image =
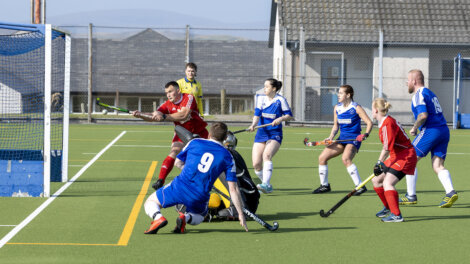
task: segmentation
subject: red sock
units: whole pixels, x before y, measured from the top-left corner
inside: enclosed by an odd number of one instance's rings
[[[374,189],[377,194],[384,205],[387,209],[390,209],[385,196],[385,192],[383,187],[374,187]]]
[[[388,203],[390,207],[390,211],[395,215],[397,215],[397,216],[401,214],[399,207],[398,200],[398,194],[396,190],[387,190],[389,191],[385,191],[385,195],[387,202]]]
[[[175,159],[169,156],[167,156],[163,162],[161,168],[159,176],[159,179],[161,179],[165,180],[168,175],[171,171],[174,165],[175,161]]]

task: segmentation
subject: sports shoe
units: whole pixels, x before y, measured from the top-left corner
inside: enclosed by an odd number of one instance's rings
[[[176,220],[176,225],[174,231],[173,229],[173,233],[185,233],[186,220],[185,217],[184,213],[179,213],[179,216]]]
[[[165,217],[161,216],[163,217],[158,218],[158,219],[151,222],[151,227],[150,225],[149,229],[144,232],[146,234],[156,234],[160,228],[161,228],[167,225],[168,222]]]
[[[383,209],[377,213],[376,214],[377,217],[382,218],[387,216],[390,212],[390,210],[385,207],[383,207]]]
[[[417,204],[417,196],[415,195],[408,195],[408,193],[406,193],[404,197],[399,198],[399,204],[402,205],[406,205]]]
[[[322,193],[331,192],[331,188],[329,183],[328,185],[320,185],[320,187],[319,187],[312,192],[314,194],[318,194]]]
[[[257,189],[265,194],[272,193],[273,191],[272,185],[267,184],[263,183],[257,185]]]
[[[153,187],[156,191],[157,190],[163,186],[164,185],[164,181],[163,179],[159,179],[152,185],[152,189]]]
[[[359,196],[367,191],[367,188],[364,186],[362,187],[354,193],[354,196]]]
[[[439,206],[441,208],[450,208],[453,204],[456,200],[457,202],[458,197],[457,193],[454,191],[451,192],[445,196]]]
[[[381,219],[382,222],[403,222],[404,220],[402,216],[400,215],[402,214],[398,215],[394,215],[394,214],[390,212],[390,214],[388,216]]]

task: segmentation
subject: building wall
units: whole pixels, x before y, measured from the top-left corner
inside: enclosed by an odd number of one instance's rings
[[[418,69],[422,70],[425,77],[425,82],[428,83],[429,69],[429,49],[425,48],[384,48],[383,55],[383,97],[389,101],[392,105],[390,112],[399,122],[406,123],[414,122],[413,116],[411,112],[411,100],[412,96],[408,92],[407,83],[406,85],[408,72],[413,69]],[[377,47],[374,51],[374,90],[378,90],[378,62],[379,60]]]

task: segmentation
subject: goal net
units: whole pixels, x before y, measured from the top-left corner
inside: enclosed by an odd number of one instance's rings
[[[70,58],[70,36],[64,32],[54,29],[49,25],[33,25],[15,24],[0,22],[0,196],[29,197],[50,197],[50,181],[67,181],[69,92]]]

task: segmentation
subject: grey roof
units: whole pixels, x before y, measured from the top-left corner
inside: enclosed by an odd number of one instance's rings
[[[185,41],[170,39],[150,29],[147,29],[135,35],[123,40],[111,40],[93,39],[93,91],[103,93],[115,93],[117,89],[121,93],[146,94],[163,93],[163,86],[169,81],[184,78],[185,52]],[[268,41],[191,40],[190,45],[190,60],[198,65],[198,75],[196,79],[201,82],[204,95],[219,94],[224,87],[229,95],[245,95],[252,94],[263,85],[265,79],[272,76],[272,50],[268,46]],[[87,92],[87,66],[88,48],[87,39],[73,39],[72,47],[71,92]]]
[[[379,36],[378,32],[381,28],[384,33],[384,42],[390,44],[398,43],[439,45],[456,44],[468,44],[470,40],[469,30],[470,8],[470,1],[466,0],[277,0],[277,4],[273,1],[272,8],[280,7],[281,15],[281,24],[287,28],[287,41],[298,41],[300,28],[304,28],[306,41],[314,42],[357,43],[378,42]]]

